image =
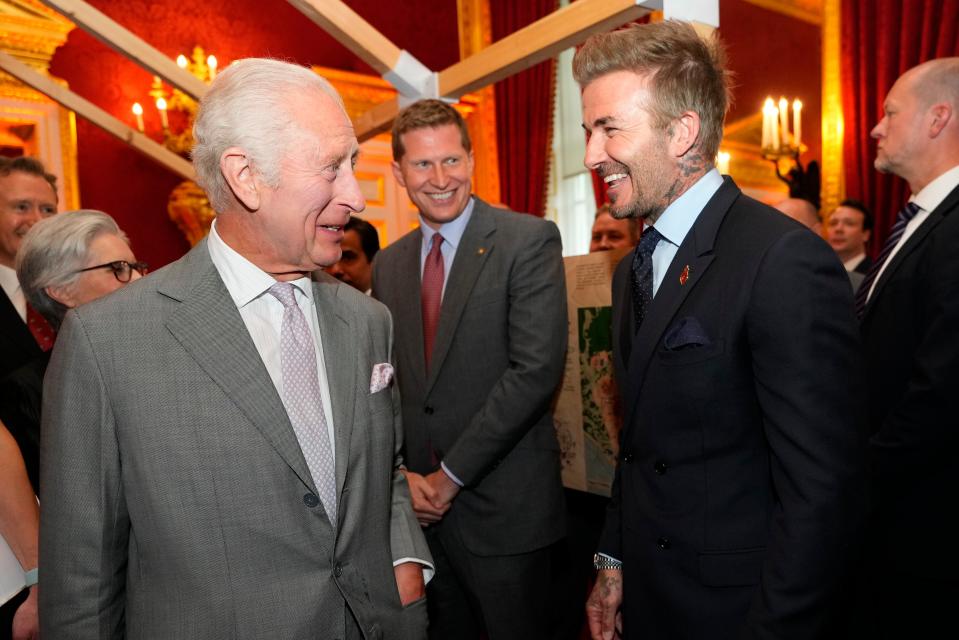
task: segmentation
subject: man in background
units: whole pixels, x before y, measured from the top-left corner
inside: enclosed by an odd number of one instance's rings
[[[8,158],[0,157],[0,289],[0,379],[53,347],[54,332],[47,322],[27,304],[15,272],[15,259],[23,236],[37,221],[55,214],[57,209],[56,177],[46,172],[39,160],[28,157]]]
[[[550,546],[564,535],[559,449],[549,407],[562,373],[568,337],[565,282],[560,235],[554,224],[532,216],[494,208],[471,194],[473,155],[465,122],[453,107],[438,100],[424,100],[407,107],[395,120],[392,134],[394,174],[419,210],[421,226],[381,251],[374,264],[373,296],[387,304],[395,322],[396,354],[406,440],[407,476],[415,510],[424,528],[438,571],[429,587],[430,637],[440,640],[476,640],[484,631],[490,640],[547,638],[552,614],[548,609],[551,561]]]
[[[873,625],[863,630],[861,637],[891,638],[934,637],[955,626],[955,605],[959,597],[959,525],[953,509],[959,501],[959,393],[959,241],[959,57],[932,60],[907,71],[898,79],[886,97],[882,118],[871,133],[877,141],[876,169],[905,179],[912,193],[856,296],[865,351],[869,402],[869,455],[875,506],[869,525],[863,576],[866,585],[867,621]]]
[[[866,253],[866,248],[870,238],[874,224],[874,216],[865,204],[857,200],[847,198],[829,216],[827,226],[827,240],[834,250],[848,272],[853,272],[865,275],[872,265],[873,261]]]
[[[818,235],[821,235],[822,227],[822,223],[815,205],[807,200],[800,198],[794,198],[790,197],[785,199],[774,205],[774,207],[789,217],[804,225]]]
[[[631,248],[638,244],[640,223],[631,218],[621,219],[614,218],[609,211],[609,204],[605,204],[597,211],[592,228],[589,253],[625,248]]]
[[[374,257],[380,249],[380,243],[376,228],[365,220],[352,216],[344,228],[344,235],[341,243],[342,257],[333,265],[325,269],[326,272],[360,291],[369,295],[371,291],[372,281],[372,265]]]

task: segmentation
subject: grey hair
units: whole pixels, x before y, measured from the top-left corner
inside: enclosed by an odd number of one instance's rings
[[[235,61],[218,74],[200,103],[193,130],[195,143],[191,156],[199,184],[207,194],[212,207],[218,213],[228,209],[233,199],[232,192],[220,169],[220,159],[225,150],[231,147],[239,147],[245,151],[253,168],[267,185],[275,189],[279,183],[281,158],[301,135],[301,128],[294,120],[290,108],[297,99],[312,92],[321,92],[332,97],[346,112],[341,98],[329,82],[307,67],[269,58],[248,58]]]
[[[69,308],[46,293],[47,287],[68,287],[74,284],[81,275],[76,271],[85,267],[90,246],[95,238],[103,234],[116,235],[129,244],[128,238],[109,214],[94,210],[79,210],[62,213],[42,220],[34,225],[25,236],[17,253],[16,264],[17,277],[27,300],[57,330]]]

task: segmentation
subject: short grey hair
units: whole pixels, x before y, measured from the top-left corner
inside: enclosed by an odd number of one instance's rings
[[[95,238],[103,234],[116,235],[129,245],[129,239],[108,214],[94,210],[78,210],[59,214],[37,222],[24,237],[16,258],[17,277],[27,301],[57,330],[69,308],[46,293],[47,287],[69,287],[79,279],[80,275],[77,271],[85,267],[90,247]]]
[[[330,96],[344,109],[342,99],[329,82],[308,68],[279,60],[263,58],[248,58],[235,61],[218,74],[200,103],[193,130],[195,142],[191,155],[198,183],[206,192],[212,207],[218,213],[228,209],[233,199],[231,189],[220,171],[220,158],[225,150],[235,146],[245,150],[251,165],[267,185],[275,189],[279,183],[281,158],[301,135],[300,127],[293,119],[290,108],[300,96],[314,92],[321,92]]]
[[[728,69],[725,49],[715,33],[707,38],[701,37],[690,23],[676,20],[667,20],[659,23],[633,24],[614,31],[592,35],[575,54],[573,62],[573,75],[583,89],[599,77],[618,71],[626,71],[649,76],[650,102],[647,107],[657,128],[666,132],[672,121],[688,110],[698,113],[701,123],[698,145],[704,157],[711,162],[718,151],[722,139],[724,119],[731,100],[732,72]]]

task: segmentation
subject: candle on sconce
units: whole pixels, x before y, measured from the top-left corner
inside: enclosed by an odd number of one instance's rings
[[[801,136],[801,117],[802,103],[799,99],[795,99],[792,104],[793,116],[794,143],[797,150],[800,148]]]
[[[132,111],[135,116],[138,130],[140,133],[144,133],[145,129],[142,114],[143,116],[143,109],[141,105],[137,102],[135,102],[132,107]]]
[[[774,150],[778,151],[780,147],[780,137],[779,124],[780,116],[778,108],[773,105],[770,112],[771,116],[771,132],[772,146]]]
[[[731,155],[729,152],[719,151],[717,155],[716,166],[720,174],[727,175],[729,174],[730,161]]]
[[[207,65],[209,69],[209,79],[212,81],[216,76],[218,66],[218,62],[216,57],[212,54],[207,57]]]
[[[785,97],[781,97],[778,104],[779,118],[779,124],[781,128],[781,135],[780,139],[783,146],[789,146],[788,112],[789,104]]]
[[[169,127],[168,119],[167,114],[167,101],[161,97],[156,100],[156,106],[160,114],[161,122],[163,129],[168,129]]]
[[[771,97],[767,97],[762,108],[763,121],[762,136],[762,143],[761,148],[766,149],[772,147],[773,143],[773,126],[776,116],[776,108]]]
[[[177,66],[182,69],[187,69],[188,61],[185,55],[179,54],[177,57],[176,62]]]

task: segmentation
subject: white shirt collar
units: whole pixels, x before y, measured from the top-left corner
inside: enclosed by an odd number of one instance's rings
[[[865,253],[863,252],[858,254],[852,258],[843,262],[846,271],[853,271],[865,258]]]
[[[237,308],[241,308],[263,295],[267,290],[277,282],[275,278],[258,267],[226,244],[216,231],[216,219],[214,221],[208,236],[207,245],[211,258]],[[308,276],[290,282],[313,304],[313,290]]]
[[[8,298],[12,300],[14,296],[20,289],[20,285],[15,270],[5,265],[0,265],[0,285]]]
[[[921,190],[910,198],[910,201],[914,202],[925,211],[934,211],[959,184],[959,164],[934,179]]]

